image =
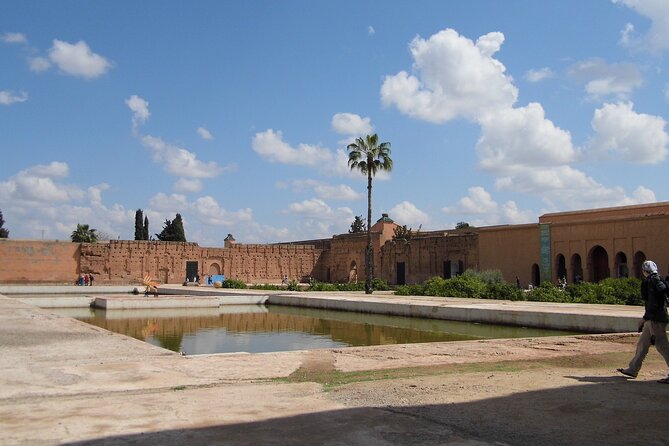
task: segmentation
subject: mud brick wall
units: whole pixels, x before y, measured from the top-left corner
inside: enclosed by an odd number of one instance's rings
[[[439,235],[414,237],[410,241],[396,240],[386,242],[381,250],[382,260],[382,268],[379,275],[390,283],[395,284],[397,280],[396,264],[402,261],[405,265],[405,283],[420,283],[435,276],[445,277],[444,267],[449,262],[456,267],[462,261],[463,270],[472,269],[478,269],[479,265],[478,252],[478,234],[455,234],[443,233]]]
[[[201,262],[202,249],[195,243],[147,241],[110,241],[106,243],[81,244],[81,272],[94,274],[96,278],[96,283],[140,283],[145,275],[149,275],[155,280],[164,283],[181,283],[186,279],[186,261],[196,261]]]
[[[80,245],[76,243],[53,241],[26,241],[7,239],[0,239],[0,283],[62,283],[73,284],[79,274]]]
[[[247,283],[279,283],[285,275],[291,280],[304,281],[311,277],[317,280],[323,280],[322,256],[324,251],[311,245],[288,244],[284,245],[257,245],[253,244],[245,245],[240,244],[221,249],[217,252],[207,252],[204,261],[206,269],[204,273],[211,274],[219,268],[226,277],[241,280]]]

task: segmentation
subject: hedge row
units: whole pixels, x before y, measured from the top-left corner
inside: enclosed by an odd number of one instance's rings
[[[569,285],[562,289],[547,281],[531,290],[521,290],[514,284],[507,283],[502,280],[500,274],[488,271],[479,273],[467,271],[463,275],[449,279],[434,277],[421,284],[413,285],[406,285],[397,287],[395,294],[399,295],[436,296],[527,301],[577,303],[617,304],[624,305],[641,305],[640,290],[640,280],[635,278],[607,279],[603,280],[598,283],[582,283]]]

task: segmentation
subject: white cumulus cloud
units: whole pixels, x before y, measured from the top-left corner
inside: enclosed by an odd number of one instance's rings
[[[466,219],[474,215],[474,220],[468,220],[467,222],[475,226],[480,226],[502,224],[517,224],[530,222],[536,220],[536,214],[532,211],[519,209],[517,205],[514,201],[508,201],[501,205],[495,201],[490,193],[480,186],[476,186],[468,189],[468,195],[462,198],[452,207],[446,207],[442,209],[444,213],[451,215],[458,215],[462,216]]]
[[[141,138],[143,145],[151,150],[155,162],[162,164],[167,172],[176,176],[188,178],[211,178],[216,176],[221,173],[222,169],[214,161],[206,163],[198,160],[196,154],[182,148],[166,143],[160,138],[148,135]]]
[[[357,137],[372,133],[373,129],[370,118],[368,117],[363,118],[357,114],[349,113],[338,113],[333,116],[331,124],[333,129],[338,133]]]
[[[301,144],[296,148],[292,147],[283,140],[282,132],[269,129],[263,132],[256,133],[252,141],[252,147],[254,151],[270,162],[278,162],[283,164],[313,166],[331,162],[333,158],[332,153],[327,149],[317,146],[305,144]]]
[[[408,201],[402,201],[389,210],[389,215],[399,224],[406,225],[416,229],[422,225],[424,226],[430,224],[430,219],[427,213],[424,212],[419,209],[412,203]]]
[[[647,33],[643,39],[650,50],[655,51],[661,51],[669,48],[669,2],[662,0],[611,0],[615,3],[624,5],[634,10],[639,14],[651,20],[651,26]],[[622,41],[624,43],[631,44],[632,42],[630,35],[629,25],[626,25]]]
[[[213,136],[209,130],[203,127],[199,127],[196,131],[201,138],[207,140],[214,140]]]
[[[550,68],[546,67],[537,70],[531,69],[525,74],[524,78],[530,82],[536,83],[554,76],[554,74]]]
[[[62,183],[58,180],[69,176],[69,166],[65,163],[55,161],[47,165],[37,165],[21,171],[6,181],[0,183],[0,201],[15,201],[27,206],[56,202],[62,203],[80,199],[85,195],[79,187]]]
[[[630,101],[626,103],[606,104],[601,108],[595,111],[591,124],[595,134],[591,144],[594,150],[601,153],[614,153],[622,156],[625,161],[640,164],[651,164],[660,162],[666,159],[668,152],[669,136],[665,130],[666,122],[662,117],[638,113],[633,110],[633,105]]]
[[[402,71],[395,75],[386,77],[381,88],[381,97],[384,104],[396,106],[402,113],[434,123],[443,123],[458,117],[463,117],[475,120],[482,114],[498,109],[511,107],[517,100],[518,92],[510,77],[506,75],[504,65],[492,57],[499,49],[504,40],[503,33],[493,32],[480,37],[476,43],[451,29],[445,29],[433,35],[427,40],[417,37],[409,44],[414,61],[412,74]]]
[[[139,125],[144,123],[150,117],[149,104],[146,100],[136,95],[133,95],[124,101],[129,108],[132,112],[132,121],[133,129],[136,130]]]
[[[6,43],[12,44],[16,44],[27,43],[27,38],[25,34],[16,32],[7,32],[1,36],[0,35],[0,40]]]
[[[92,52],[88,45],[84,41],[80,41],[74,44],[55,39],[52,47],[49,51],[49,59],[53,63],[63,72],[70,75],[82,77],[90,79],[98,77],[106,73],[111,67],[111,63],[106,59],[98,54]]]
[[[52,65],[50,61],[46,58],[42,57],[32,57],[28,59],[29,67],[31,71],[36,72],[40,72],[48,70]]]
[[[22,92],[16,93],[12,91],[2,90],[0,93],[0,105],[11,105],[15,103],[25,102],[28,98],[28,94],[26,92]]]
[[[639,87],[643,84],[643,79],[638,69],[635,65],[629,63],[609,64],[602,59],[598,58],[577,62],[569,68],[568,73],[578,81],[585,84],[585,89],[587,93],[591,98],[596,99],[610,95],[622,98],[628,97],[634,89]]]
[[[182,193],[191,193],[198,192],[202,189],[203,185],[201,181],[197,179],[181,178],[175,182],[174,187],[174,191]]]
[[[570,133],[557,127],[549,120],[545,118],[543,107],[537,103],[531,103],[525,107],[503,110],[494,113],[490,113],[481,118],[482,134],[476,146],[482,168],[495,173],[503,173],[541,166],[561,165],[574,161],[577,155],[577,150],[572,145]]]

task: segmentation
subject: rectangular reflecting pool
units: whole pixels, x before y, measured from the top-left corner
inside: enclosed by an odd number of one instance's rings
[[[119,310],[79,309],[50,309],[55,313],[67,316],[177,352],[183,352],[188,355],[241,352],[254,353],[341,347],[472,340],[480,339],[555,336],[579,334],[572,332],[449,321],[281,306],[246,305],[242,306],[225,305],[218,308],[154,310]]]

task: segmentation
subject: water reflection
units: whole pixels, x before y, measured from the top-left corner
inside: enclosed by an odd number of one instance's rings
[[[197,309],[134,310],[58,309],[54,311],[115,332],[130,336],[173,351],[183,351],[189,354],[200,354],[242,352],[266,352],[356,346],[454,341],[490,338],[528,337],[573,334],[569,332],[425,319],[280,306],[245,305]]]

